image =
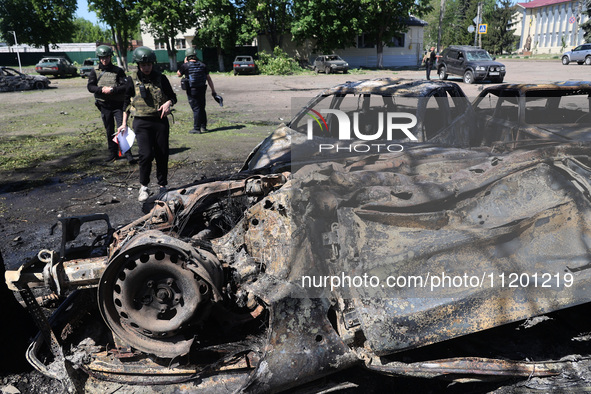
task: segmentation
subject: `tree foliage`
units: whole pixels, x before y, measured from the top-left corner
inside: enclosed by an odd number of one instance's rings
[[[483,39],[483,47],[493,54],[501,54],[506,51],[512,52],[515,48],[518,38],[514,33],[516,31],[511,27],[511,22],[513,15],[516,11],[516,6],[512,4],[512,0],[500,0],[494,3],[490,10],[485,10],[484,15],[484,19],[489,21],[487,33]]]
[[[223,52],[233,50],[237,43],[239,22],[242,18],[240,16],[240,9],[235,3],[228,0],[197,0],[195,3],[195,9],[197,16],[197,26],[195,38],[196,44],[202,47],[211,47],[217,49],[218,61],[220,71],[225,71],[223,57]]]
[[[408,19],[411,14],[421,18],[425,14],[433,9],[427,0],[402,0],[394,1],[372,0],[358,0],[360,3],[359,14],[362,19],[361,26],[363,33],[372,41],[376,43],[377,59],[377,68],[383,68],[383,48],[396,37],[408,30]]]
[[[281,47],[283,43],[283,39],[286,33],[290,31],[293,20],[293,2],[290,0],[245,0],[245,13],[248,17],[251,23],[251,29],[256,32],[265,34],[268,38],[271,48]]]
[[[512,17],[515,12],[515,7],[510,0],[482,0],[482,10],[481,23],[488,24],[487,34],[480,35],[482,42],[482,47],[493,53],[499,53],[512,50],[518,37],[514,35],[511,23]],[[442,25],[442,35],[441,48],[451,45],[473,45],[476,36],[478,42],[478,35],[468,32],[468,27],[472,25],[476,29],[474,21],[478,13],[478,0],[445,0],[445,4]],[[436,5],[433,12],[424,18],[430,23],[425,33],[425,47],[435,44],[439,27],[438,18],[440,8]],[[436,3],[440,0],[431,0]]]
[[[157,0],[138,0],[138,4],[136,7],[140,14],[143,22],[142,29],[160,40],[164,41],[166,45],[171,70],[175,71],[177,70],[175,38],[179,33],[184,31],[195,25],[197,21],[193,6],[194,1],[184,0],[171,1]]]
[[[74,21],[73,42],[76,43],[103,42],[107,42],[111,41],[110,32],[106,29],[101,28],[100,26],[89,21],[83,18],[76,18]]]
[[[259,53],[259,59],[257,62],[260,72],[267,75],[289,75],[303,71],[303,70],[294,59],[289,57],[285,52],[278,47],[275,47],[272,54],[269,54],[264,51]]]
[[[0,31],[3,37],[7,38],[10,42],[14,42],[12,31],[16,33],[19,44],[24,43],[36,46],[43,46],[47,51],[51,44],[70,42],[72,37],[74,14],[77,7],[77,0],[0,0]]]
[[[586,7],[582,12],[582,14],[587,15],[590,19],[580,25],[580,26],[584,32],[584,38],[585,42],[591,42],[591,1],[586,3]],[[566,47],[566,40],[567,39],[563,38],[563,47]]]
[[[118,64],[123,66],[126,70],[128,69],[127,54],[129,47],[129,43],[134,33],[138,28],[141,15],[135,10],[136,0],[88,0],[90,10],[96,12],[99,19],[104,22],[110,27],[112,39],[115,43],[117,50]]]
[[[313,50],[322,53],[331,53],[336,49],[341,49],[355,45],[356,38],[360,30],[359,9],[359,3],[355,1],[341,0],[311,0],[307,1],[296,1],[293,6],[294,20],[291,26],[291,32],[295,41],[300,44],[312,39]]]

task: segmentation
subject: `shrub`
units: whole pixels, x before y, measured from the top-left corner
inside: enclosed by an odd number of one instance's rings
[[[262,74],[273,75],[288,75],[304,71],[303,70],[294,59],[289,57],[285,52],[278,47],[273,50],[273,54],[269,54],[263,51],[259,53],[259,59],[257,62],[258,69]]]

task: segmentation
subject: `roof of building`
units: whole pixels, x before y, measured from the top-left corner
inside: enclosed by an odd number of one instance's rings
[[[527,2],[517,3],[517,5],[527,9],[528,8],[536,8],[548,6],[563,3],[573,1],[571,0],[533,0],[529,2]]]
[[[425,21],[420,19],[415,17],[415,16],[410,15],[408,19],[407,20],[407,25],[410,26],[426,26],[429,24]]]

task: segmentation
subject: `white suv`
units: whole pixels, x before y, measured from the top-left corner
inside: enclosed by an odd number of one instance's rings
[[[582,64],[591,65],[591,43],[583,44],[576,47],[570,51],[565,52],[562,56],[562,64],[567,65],[571,62],[576,62],[580,65]]]

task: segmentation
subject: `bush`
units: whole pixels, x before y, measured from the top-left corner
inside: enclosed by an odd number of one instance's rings
[[[263,51],[259,53],[259,60],[256,62],[260,73],[270,75],[288,75],[304,71],[303,70],[294,59],[290,58],[285,52],[278,47],[273,50],[273,54],[269,54]]]

